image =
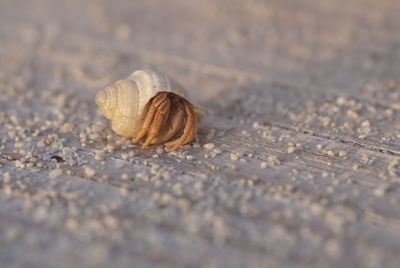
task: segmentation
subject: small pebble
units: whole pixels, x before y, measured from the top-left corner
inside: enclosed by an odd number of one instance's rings
[[[327,155],[331,157],[334,157],[335,155],[333,151],[329,150],[328,152],[327,150]]]
[[[217,155],[222,153],[221,149],[217,148],[216,147],[213,151],[216,155],[217,153]]]
[[[95,160],[100,162],[103,161],[104,161],[105,157],[105,152],[102,150],[95,150]]]
[[[246,136],[246,137],[250,136],[250,133],[244,130],[243,130],[241,134],[244,136]]]
[[[264,169],[267,168],[268,164],[266,162],[262,162],[261,164],[260,162],[260,168]]]
[[[375,189],[374,190],[373,192],[374,196],[378,197],[382,197],[383,196],[388,192],[389,188],[387,185],[382,185],[384,186],[380,186]]]
[[[206,143],[208,144],[204,144],[203,146],[206,150],[210,150],[214,149],[215,145],[212,143]]]
[[[257,122],[253,122],[252,127],[255,129],[257,129],[261,127],[261,125]]]
[[[90,167],[85,167],[84,170],[85,175],[89,177],[93,177],[96,173],[95,170]]]
[[[198,143],[194,144],[193,145],[192,147],[196,149],[201,147],[200,144],[196,144]],[[161,153],[161,152],[160,151],[160,153]]]
[[[289,147],[287,150],[288,153],[291,154],[295,152],[296,148],[294,147]]]
[[[268,156],[268,161],[271,163],[279,165],[281,162],[276,155],[270,155],[272,156]]]
[[[196,158],[192,155],[188,155],[187,154],[186,159],[190,160],[194,160]]]
[[[366,120],[362,122],[361,126],[365,128],[369,128],[370,126],[370,122],[367,120]]]

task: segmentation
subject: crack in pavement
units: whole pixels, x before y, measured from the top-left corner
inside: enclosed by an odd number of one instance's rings
[[[313,136],[328,140],[335,140],[347,145],[351,145],[365,150],[376,152],[384,154],[391,156],[395,156],[400,157],[400,152],[393,151],[386,149],[379,148],[374,146],[358,143],[358,142],[338,137],[332,137],[328,135],[317,133],[313,131],[304,129],[297,127],[291,127],[284,125],[279,124],[270,122],[270,125],[278,128],[294,132],[298,132],[299,131],[303,133],[304,134]]]

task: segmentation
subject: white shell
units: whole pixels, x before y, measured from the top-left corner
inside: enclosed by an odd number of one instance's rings
[[[120,80],[113,84],[98,92],[96,96],[96,103],[103,112],[105,117],[111,120],[113,130],[119,135],[127,137],[135,137],[141,128],[143,123],[146,106],[151,99],[160,92],[169,92],[174,93],[188,100],[196,109],[200,108],[196,101],[190,97],[186,91],[178,82],[166,75],[149,69],[134,71],[126,80]]]

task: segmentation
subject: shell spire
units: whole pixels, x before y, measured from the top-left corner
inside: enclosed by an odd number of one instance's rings
[[[138,115],[138,89],[135,82],[128,80],[120,80],[112,85],[98,92],[95,99],[96,103],[103,112],[105,117],[112,121],[112,129],[118,134],[127,137],[134,137],[139,129],[138,127],[140,119]]]

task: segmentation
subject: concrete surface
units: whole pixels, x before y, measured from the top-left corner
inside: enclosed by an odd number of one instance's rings
[[[26,1],[0,0],[0,267],[350,267],[400,267],[400,261],[400,103],[400,2],[395,0],[312,0],[190,1],[181,0],[123,1],[52,1],[48,0]],[[100,89],[144,66],[167,72],[178,80],[199,99],[208,113],[196,141],[175,153],[165,153],[162,147],[154,146],[147,150],[115,135],[96,107],[93,96]]]

